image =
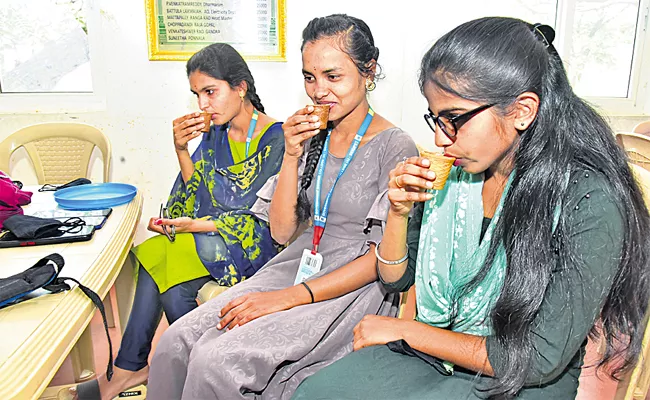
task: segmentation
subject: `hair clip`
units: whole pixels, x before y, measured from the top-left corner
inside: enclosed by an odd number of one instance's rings
[[[555,38],[555,31],[551,26],[538,23],[533,26],[533,33],[540,38],[547,48],[552,44]]]

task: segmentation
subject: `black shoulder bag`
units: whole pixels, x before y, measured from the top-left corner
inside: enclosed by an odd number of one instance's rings
[[[64,265],[64,259],[60,254],[54,253],[40,259],[35,265],[20,273],[6,278],[0,278],[0,308],[6,307],[16,303],[33,291],[40,288],[46,289],[52,293],[56,293],[72,289],[65,281],[69,280],[75,282],[86,296],[88,296],[101,313],[106,334],[108,339],[109,359],[106,373],[109,382],[113,374],[112,345],[109,334],[107,321],[104,306],[101,299],[94,291],[83,285],[74,278],[62,277],[58,277]]]

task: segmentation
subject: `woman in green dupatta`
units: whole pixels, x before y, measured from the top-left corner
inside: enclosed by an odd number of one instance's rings
[[[302,382],[293,399],[475,399],[480,398],[571,399],[576,395],[588,334],[603,335],[607,348],[599,365],[609,365],[608,373],[619,374],[634,364],[642,344],[643,322],[649,296],[650,220],[641,192],[607,122],[573,93],[554,46],[554,29],[509,18],[485,18],[465,23],[439,39],[422,59],[420,87],[430,106],[425,118],[435,137],[435,144],[456,160],[443,190],[431,190],[436,177],[427,158],[415,157],[400,163],[391,173],[388,194],[391,204],[383,240],[377,250],[379,276],[388,291],[405,291],[415,283],[417,316],[415,321],[368,315],[355,327],[354,352]]]
[[[267,116],[256,92],[253,78],[243,58],[228,44],[213,44],[196,53],[187,63],[187,73],[192,92],[196,95],[202,112],[211,114],[212,125],[203,137],[197,150],[190,156],[187,142],[199,136],[205,125],[203,115],[195,113],[174,120],[174,143],[181,170],[165,207],[161,206],[161,216],[149,219],[149,229],[160,234],[135,247],[132,252],[140,266],[134,303],[115,363],[113,378],[103,375],[97,380],[78,385],[76,390],[79,399],[111,399],[124,390],[144,382],[148,374],[147,362],[152,340],[163,311],[170,324],[197,307],[196,298],[199,289],[212,278],[222,286],[231,286],[251,276],[279,251],[271,237],[268,223],[257,218],[250,210],[257,198],[257,192],[268,179],[279,172],[284,152],[284,136],[281,124]]]

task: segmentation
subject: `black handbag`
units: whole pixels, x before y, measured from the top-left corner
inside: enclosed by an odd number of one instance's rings
[[[37,289],[42,288],[54,293],[72,289],[66,281],[71,281],[75,282],[86,296],[88,296],[101,313],[108,341],[109,356],[109,360],[106,373],[109,382],[113,374],[112,344],[110,339],[105,311],[103,303],[99,296],[94,291],[83,285],[74,278],[60,277],[59,275],[64,265],[64,259],[60,254],[54,253],[41,259],[33,266],[22,272],[6,278],[0,278],[0,308],[11,306],[23,299],[30,293]]]
[[[72,217],[62,221],[52,218],[43,218],[27,215],[13,215],[5,220],[4,225],[4,229],[8,230],[13,236],[4,240],[12,240],[16,239],[23,240],[30,240],[62,236],[65,233],[79,233],[86,223],[79,217]]]

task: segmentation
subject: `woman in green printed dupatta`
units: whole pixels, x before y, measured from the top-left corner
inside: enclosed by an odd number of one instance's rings
[[[256,92],[253,78],[243,58],[228,44],[213,44],[196,53],[187,63],[187,73],[192,91],[197,97],[201,110],[212,115],[213,126],[205,133],[199,146],[191,157],[188,151],[188,142],[199,136],[205,126],[202,114],[193,113],[174,120],[174,144],[181,169],[166,206],[161,208],[161,216],[149,220],[149,229],[161,234],[146,241],[132,250],[140,265],[134,304],[115,363],[114,374],[110,381],[104,374],[97,380],[77,386],[78,399],[111,399],[122,391],[145,381],[148,375],[147,359],[151,349],[151,342],[163,312],[170,324],[197,307],[196,298],[199,289],[211,279],[223,286],[231,286],[251,276],[278,252],[267,223],[256,218],[249,210],[257,198],[256,193],[268,179],[279,172],[284,152],[284,137],[281,124],[267,116]]]
[[[553,45],[554,29],[509,18],[485,18],[465,23],[439,39],[422,60],[419,85],[430,106],[425,117],[439,147],[456,161],[443,190],[429,190],[436,178],[426,158],[413,157],[398,165],[391,173],[388,196],[391,202],[383,240],[377,250],[379,276],[388,291],[403,291],[415,284],[417,312],[416,321],[368,315],[355,327],[354,352],[302,382],[293,399],[475,399],[480,398],[575,399],[588,333],[604,336],[607,347],[600,365],[609,365],[608,372],[619,374],[635,362],[640,350],[649,291],[650,221],[641,191],[608,125],[595,111],[573,93],[561,61]],[[414,218],[407,222],[415,202]]]

